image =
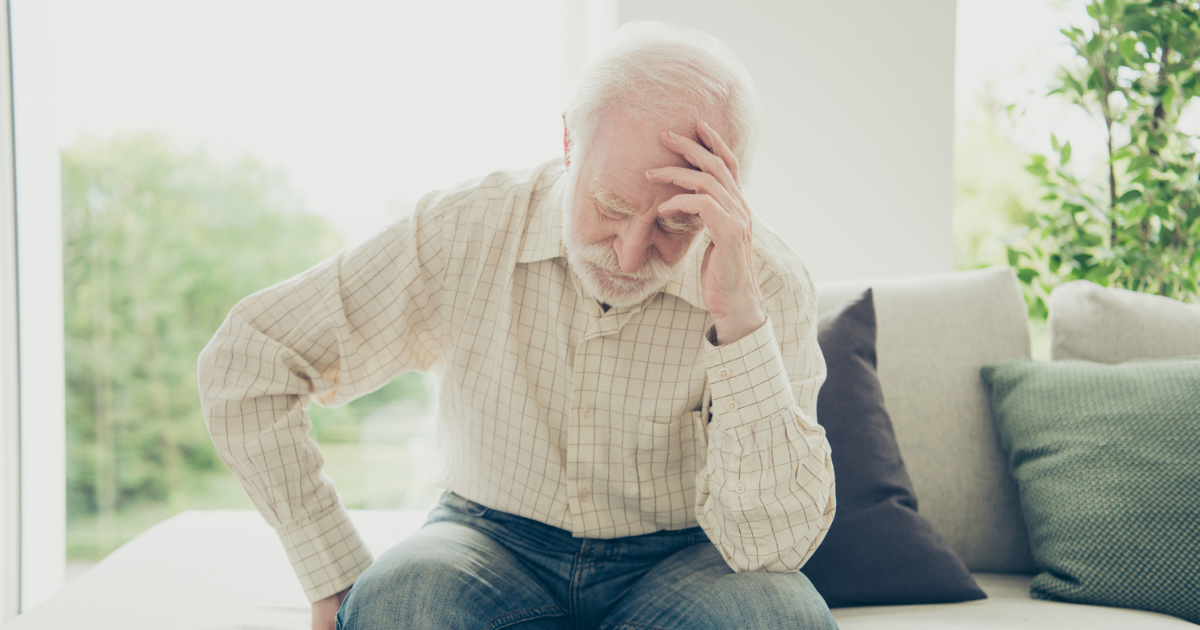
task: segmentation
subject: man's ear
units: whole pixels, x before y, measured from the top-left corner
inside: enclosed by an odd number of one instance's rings
[[[565,117],[565,113],[563,113],[564,139],[563,141],[564,147],[565,168],[569,169],[570,165],[570,136]]]

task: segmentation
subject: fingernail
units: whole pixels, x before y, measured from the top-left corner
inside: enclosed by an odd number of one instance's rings
[[[646,171],[646,176],[652,176],[658,173],[658,169],[650,169]]]
[[[669,130],[668,133],[669,137],[673,139],[679,139],[680,137],[676,132]]]

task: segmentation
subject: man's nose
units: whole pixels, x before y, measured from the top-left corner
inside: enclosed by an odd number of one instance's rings
[[[653,225],[647,225],[636,218],[627,222],[625,228],[620,236],[616,245],[616,251],[621,269],[626,273],[634,273],[641,269],[650,256],[653,245]]]

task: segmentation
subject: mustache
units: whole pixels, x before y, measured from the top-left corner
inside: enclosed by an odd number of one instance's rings
[[[626,272],[621,269],[619,259],[615,251],[611,246],[600,243],[595,243],[580,246],[579,251],[581,257],[609,273],[636,280],[656,280],[671,276],[674,271],[672,267],[660,259],[655,257],[647,258],[640,269],[634,272]]]

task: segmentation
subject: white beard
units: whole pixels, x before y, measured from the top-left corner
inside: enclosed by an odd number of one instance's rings
[[[569,264],[588,294],[596,300],[613,307],[624,308],[640,304],[659,291],[674,276],[678,266],[687,256],[683,257],[674,267],[657,258],[650,257],[637,272],[627,273],[621,270],[618,257],[612,246],[606,243],[584,243],[575,231],[573,195],[568,198],[568,207],[564,210],[563,239]]]

